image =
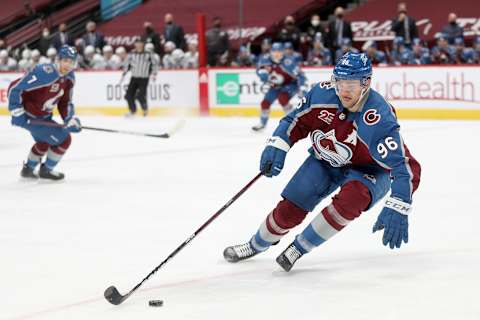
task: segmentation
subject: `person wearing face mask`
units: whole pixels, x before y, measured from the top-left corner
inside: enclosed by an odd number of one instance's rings
[[[448,18],[448,24],[444,26],[441,32],[446,38],[448,42],[451,46],[455,44],[455,39],[460,38],[464,39],[463,38],[463,34],[464,30],[457,22],[457,15],[454,13],[449,13]]]
[[[106,44],[103,34],[100,33],[96,31],[96,23],[93,21],[89,21],[86,25],[86,29],[87,33],[83,36],[85,46],[89,46],[89,45],[93,46],[96,50],[101,51],[101,50]]]
[[[73,44],[73,39],[71,35],[67,30],[67,26],[65,23],[61,23],[58,28],[58,32],[53,36],[52,41],[52,46],[58,51],[63,45],[67,45],[72,46]]]
[[[404,40],[404,45],[410,50],[412,46],[412,42],[414,38],[419,38],[418,30],[415,19],[407,15],[407,8],[406,3],[403,2],[398,4],[397,10],[398,14],[397,18],[392,19],[391,31],[393,31],[396,37],[402,37]]]
[[[173,15],[171,13],[167,13],[165,16],[164,20],[165,22],[165,26],[163,34],[165,42],[166,42],[170,41],[174,43],[177,49],[178,48],[184,50],[186,45],[184,31],[182,27],[174,23]]]
[[[153,44],[155,53],[160,54],[161,52],[161,42],[159,34],[156,32],[154,28],[152,23],[148,21],[144,23],[144,33],[141,37],[142,41],[146,44],[150,43]]]
[[[295,50],[298,50],[299,46],[300,36],[301,31],[300,30],[295,24],[295,20],[293,16],[287,16],[284,21],[284,25],[282,29],[280,31],[277,36],[277,41],[284,43],[288,42],[292,43]]]
[[[321,24],[320,16],[316,14],[311,16],[310,25],[307,30],[307,34],[311,43],[313,43],[314,40],[319,32],[321,35],[322,39],[325,39],[326,34],[324,29]]]
[[[328,28],[329,29],[328,36],[328,46],[331,52],[332,60],[335,61],[335,55],[336,51],[342,47],[343,39],[346,38],[351,40],[349,41],[353,41],[353,36],[350,23],[344,19],[344,9],[341,7],[337,7],[334,12],[335,18],[329,23]]]
[[[209,29],[206,33],[207,59],[208,66],[217,66],[221,64],[223,59],[228,58],[229,45],[230,46],[228,33],[222,29],[222,21],[220,17],[213,17],[213,28]]]
[[[46,54],[47,50],[51,47],[52,43],[52,39],[50,35],[50,31],[49,28],[45,27],[42,31],[42,35],[40,39],[39,38],[38,49],[40,51],[41,55],[46,56]]]

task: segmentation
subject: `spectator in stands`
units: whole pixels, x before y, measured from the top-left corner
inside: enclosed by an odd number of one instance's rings
[[[457,15],[454,13],[449,13],[448,18],[448,24],[444,26],[441,32],[445,36],[447,40],[450,45],[454,45],[455,43],[456,38],[462,38],[463,40],[463,34],[464,30],[463,27],[459,26],[456,20],[457,20]]]
[[[437,41],[437,45],[432,48],[431,52],[432,58],[432,62],[435,64],[451,64],[455,62],[455,49],[449,45],[447,40],[445,36],[441,33],[436,35]]]
[[[300,36],[301,30],[295,25],[295,21],[294,17],[289,15],[284,20],[284,24],[282,28],[277,35],[277,41],[285,43],[286,42],[290,42],[292,43],[295,50],[298,50],[299,46]]]
[[[255,65],[256,58],[255,57],[245,45],[241,45],[243,46],[240,46],[238,54],[234,61],[232,62],[232,66],[241,67],[250,67]]]
[[[87,45],[84,51],[84,61],[88,69],[96,70],[100,70],[105,69],[106,65],[105,61],[103,58],[103,56],[95,52],[95,48],[91,45]]]
[[[350,23],[344,19],[344,9],[341,7],[337,7],[334,12],[335,18],[331,21],[328,26],[328,48],[330,49],[332,57],[336,62],[336,57],[335,55],[338,49],[342,48],[342,43],[344,38],[349,39],[351,43],[353,40],[353,36]]]
[[[430,64],[431,62],[430,50],[426,47],[424,45],[422,41],[418,38],[414,38],[412,42],[412,44],[413,42],[411,60],[410,58],[409,64],[413,64],[420,65]]]
[[[57,50],[53,47],[52,47],[47,50],[45,63],[52,63],[56,62],[57,52]]]
[[[373,65],[377,65],[382,66],[387,65],[387,62],[386,55],[383,51],[378,49],[377,44],[375,41],[371,41],[373,42],[367,47],[366,52],[367,56],[371,59]]]
[[[163,49],[164,54],[162,58],[162,63],[165,68],[168,68],[165,66],[165,62],[166,63],[170,65],[174,63],[170,62],[173,60],[172,53],[176,48],[175,44],[171,41],[169,41],[164,44]]]
[[[398,4],[397,10],[398,14],[396,18],[392,20],[391,31],[393,31],[396,37],[402,37],[404,40],[404,44],[407,48],[411,48],[412,40],[419,37],[415,19],[407,15],[407,7],[406,3],[402,2]]]
[[[297,63],[299,65],[303,63],[303,57],[300,53],[295,51],[292,43],[290,42],[285,42],[284,45],[284,50],[285,56],[291,59]]]
[[[40,61],[42,58],[42,56],[39,50],[37,49],[33,49],[31,53],[31,68],[33,69],[36,65],[40,63]]]
[[[122,66],[122,62],[119,56],[115,54],[114,54],[112,46],[108,45],[107,45],[103,47],[102,51],[103,55],[103,59],[105,62],[105,69],[108,70],[119,70]]]
[[[156,54],[161,54],[161,42],[159,34],[157,33],[153,27],[153,24],[150,22],[145,22],[144,25],[144,29],[145,31],[141,38],[145,44],[152,43],[154,47],[154,52],[158,53]]]
[[[31,70],[32,68],[32,63],[30,59],[31,57],[31,50],[27,48],[25,48],[22,52],[21,57],[22,55],[22,59],[18,62],[18,71],[23,72],[27,72]]]
[[[85,45],[86,46],[90,46],[94,47],[94,49],[99,51],[106,45],[103,34],[100,33],[96,31],[96,23],[92,21],[89,21],[86,25],[86,33],[83,37]]]
[[[316,35],[314,39],[313,46],[308,55],[306,65],[313,66],[322,66],[331,65],[332,63],[331,58],[331,54],[329,50],[325,48],[323,43],[322,38],[320,35]]]
[[[16,71],[17,67],[17,61],[9,56],[7,50],[4,49],[0,51],[0,71]]]
[[[272,46],[272,40],[269,38],[265,38],[262,40],[261,47],[261,55],[268,54],[269,54]]]
[[[8,53],[9,49],[9,47],[8,49],[6,42],[3,38],[0,38],[0,51],[3,50],[7,50]]]
[[[352,46],[352,42],[351,39],[347,38],[343,38],[341,44],[341,48],[336,51],[335,54],[335,58],[334,56],[335,61],[336,61],[346,53],[349,52],[356,53],[360,52],[357,49]]]
[[[309,42],[313,44],[314,40],[317,35],[317,34],[321,34],[323,40],[325,40],[326,36],[325,30],[321,24],[320,16],[316,14],[313,14],[310,21],[310,25],[307,29],[307,33]]]
[[[125,65],[128,55],[126,49],[122,46],[116,48],[115,53],[120,59],[121,67],[123,68]]]
[[[403,37],[395,37],[392,43],[392,49],[390,52],[390,62],[395,65],[397,65],[408,64],[411,59],[412,53],[412,52],[405,44]]]
[[[185,48],[185,36],[184,31],[182,27],[174,23],[173,15],[171,13],[167,13],[164,18],[165,24],[165,28],[163,34],[165,42],[171,41],[175,44],[176,48],[178,48],[184,50]]]
[[[220,17],[213,17],[213,27],[206,32],[207,59],[208,66],[219,66],[224,64],[226,57],[228,61],[229,39],[228,32],[222,30],[222,21]]]
[[[477,36],[473,43],[473,49],[475,53],[475,59],[476,63],[480,64],[480,36]]]
[[[69,32],[67,31],[67,27],[66,23],[62,23],[59,25],[58,32],[53,36],[52,41],[52,46],[58,51],[62,45],[68,45],[70,46],[73,45],[73,39]]]
[[[145,44],[145,51],[151,53],[155,62],[156,65],[159,66],[161,65],[161,60],[160,55],[156,53],[154,44],[151,42],[149,42]]]
[[[38,45],[37,47],[41,54],[41,55],[45,56],[48,49],[51,47],[52,43],[52,39],[50,35],[50,31],[49,28],[45,27],[42,31],[42,34],[39,40]]]
[[[184,62],[184,54],[183,50],[177,48],[172,51],[171,54],[165,55],[163,58],[163,65],[165,69],[178,69],[183,68]]]
[[[190,40],[188,43],[188,50],[185,54],[183,67],[189,69],[198,68],[199,62],[198,44],[196,40]]]
[[[456,63],[459,64],[471,64],[475,62],[475,52],[473,48],[469,48],[465,47],[464,41],[463,37],[457,37],[455,40],[455,54],[454,58]]]

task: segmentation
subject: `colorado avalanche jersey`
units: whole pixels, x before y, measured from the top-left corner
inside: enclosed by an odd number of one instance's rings
[[[358,112],[349,112],[343,106],[330,82],[323,82],[315,85],[312,89],[303,99],[298,108],[291,112],[283,118],[275,131],[274,136],[279,136],[291,146],[309,134],[313,145],[310,151],[319,161],[325,161],[333,167],[346,167],[379,166],[390,172],[392,178],[391,189],[391,196],[411,204],[412,194],[418,186],[420,179],[420,165],[411,155],[403,141],[399,131],[399,126],[393,107],[378,93],[372,89],[360,101],[361,106]]]
[[[8,90],[9,110],[14,110],[22,107],[28,115],[33,118],[47,118],[51,116],[56,105],[60,114],[63,119],[69,118],[74,115],[74,107],[72,101],[73,88],[75,80],[73,71],[64,76],[61,76],[55,65],[50,64],[39,64],[31,71],[27,73],[21,78],[16,80],[11,83]]]
[[[257,74],[263,82],[267,82],[275,87],[279,87],[286,86],[291,84],[300,86],[304,85],[305,81],[305,77],[298,64],[294,60],[289,57],[284,56],[278,63],[273,61],[269,54],[264,54],[259,60],[257,64]]]

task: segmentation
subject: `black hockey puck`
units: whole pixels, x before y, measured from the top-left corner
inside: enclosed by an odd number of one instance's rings
[[[150,300],[149,302],[149,306],[155,307],[159,307],[163,306],[163,300]]]

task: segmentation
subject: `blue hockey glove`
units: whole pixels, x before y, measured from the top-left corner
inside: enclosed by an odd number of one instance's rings
[[[73,133],[77,133],[81,131],[82,129],[81,123],[79,119],[77,117],[73,117],[66,121],[66,130],[69,132]]]
[[[267,145],[262,153],[261,157],[260,166],[260,170],[265,176],[269,177],[276,176],[280,173],[283,168],[287,152],[290,148],[290,145],[285,141],[279,137],[275,136],[268,139],[267,141]]]
[[[11,123],[12,125],[17,126],[24,128],[28,125],[28,121],[29,119],[25,112],[23,108],[18,108],[10,111],[12,116]]]
[[[375,233],[376,231],[384,229],[383,239],[383,243],[385,246],[389,245],[391,249],[400,248],[403,240],[404,243],[408,243],[408,214],[411,209],[411,205],[396,198],[388,198],[373,227],[372,233]]]

